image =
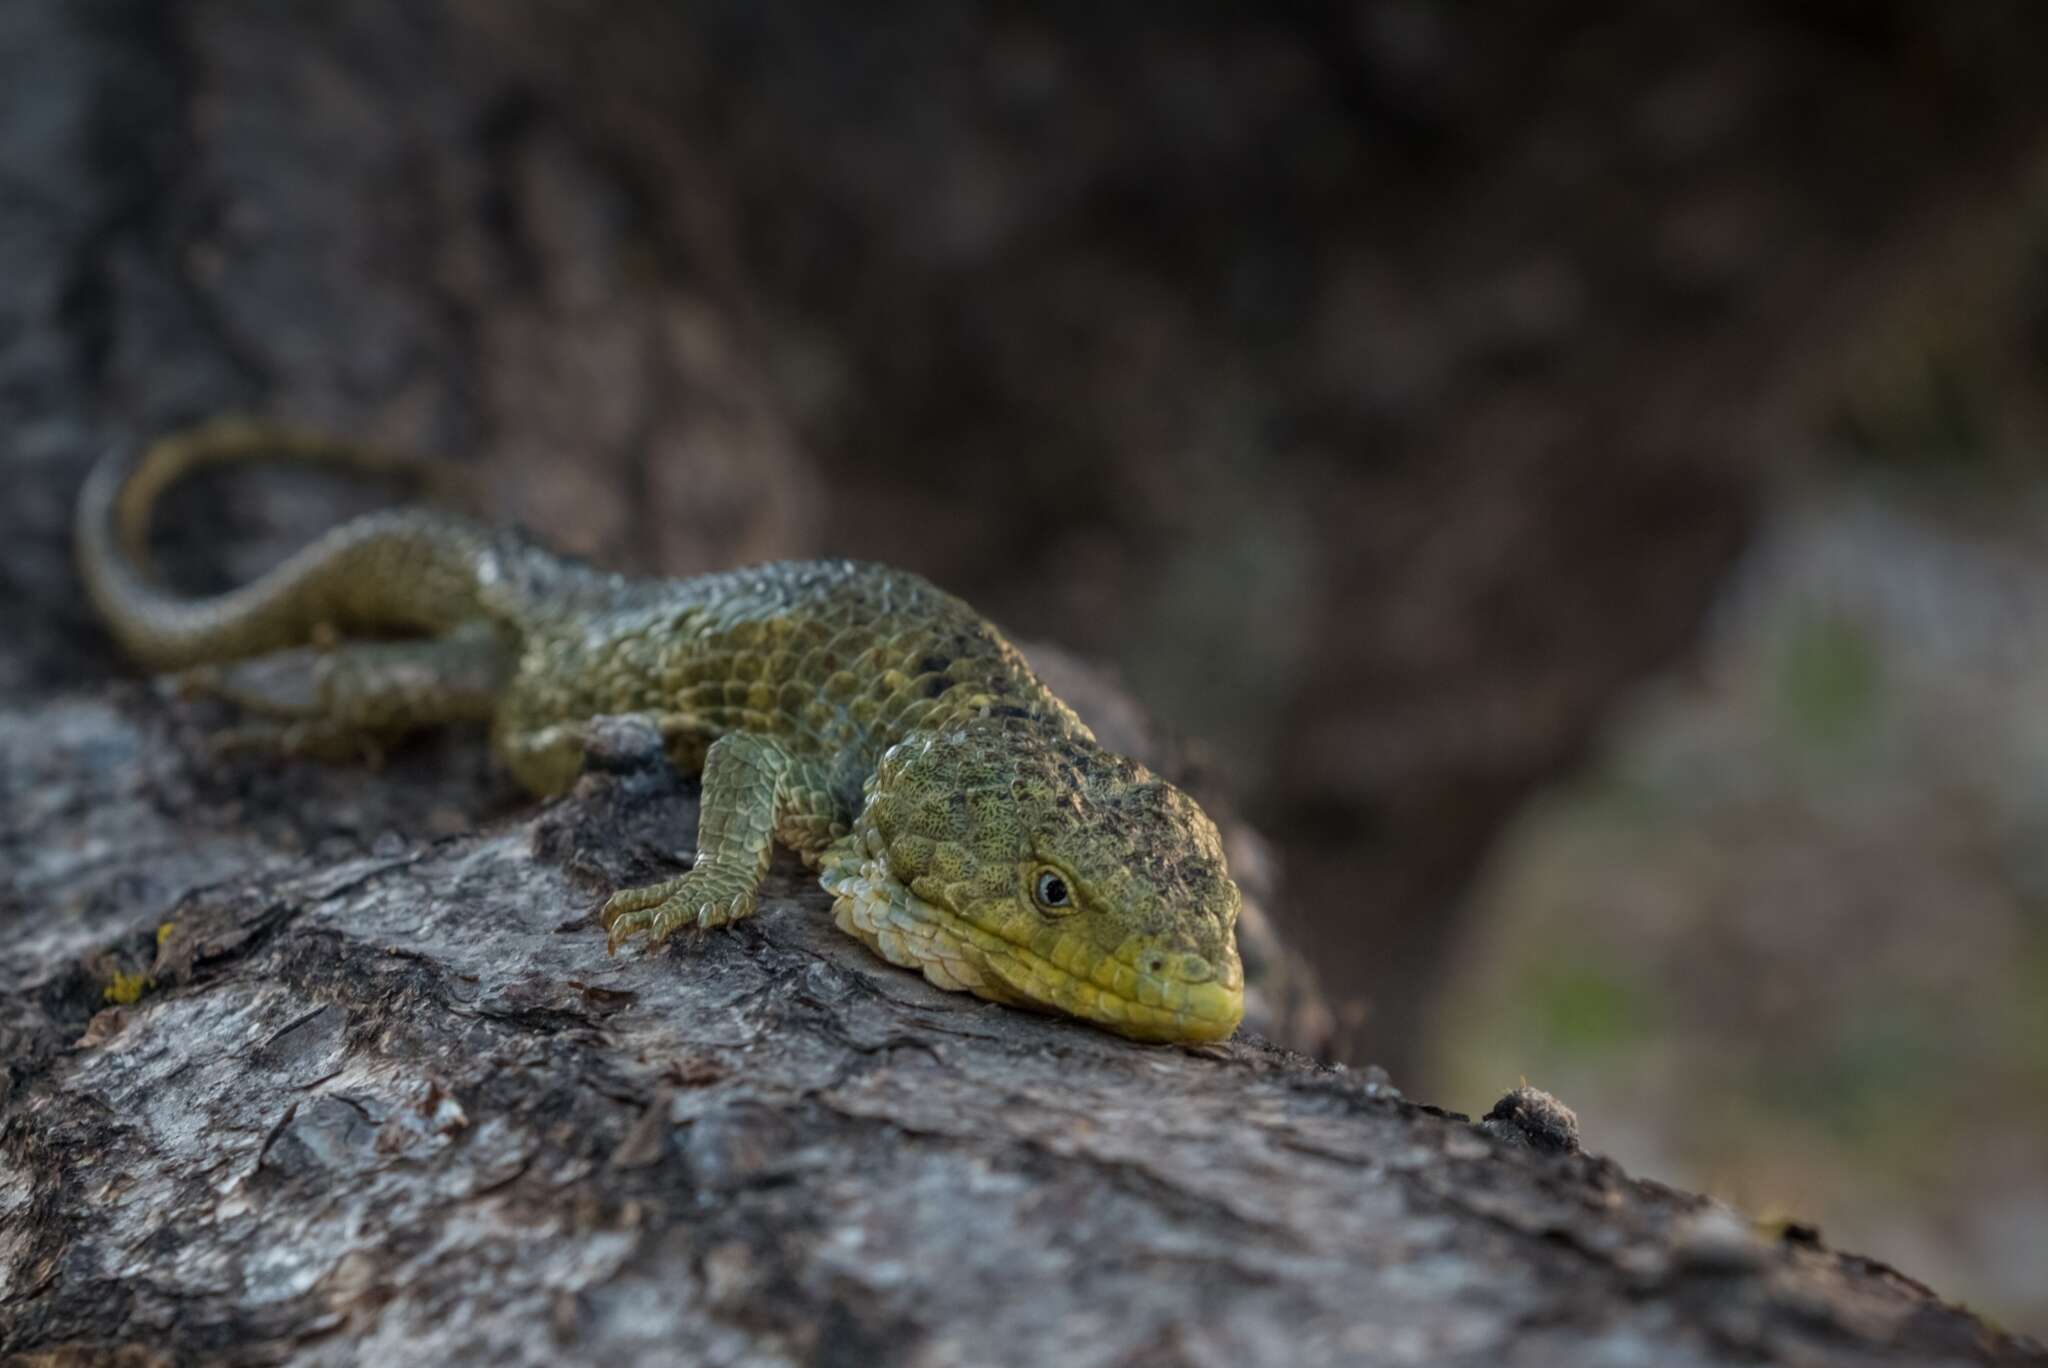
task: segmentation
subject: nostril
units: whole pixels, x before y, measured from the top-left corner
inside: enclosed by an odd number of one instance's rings
[[[1150,976],[1170,978],[1174,982],[1192,984],[1208,982],[1218,977],[1215,965],[1207,958],[1191,952],[1150,951],[1141,955],[1132,963],[1139,972]]]

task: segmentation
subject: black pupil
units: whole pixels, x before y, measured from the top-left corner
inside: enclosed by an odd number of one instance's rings
[[[1067,885],[1058,876],[1046,875],[1040,880],[1041,899],[1049,905],[1064,905],[1068,897]]]

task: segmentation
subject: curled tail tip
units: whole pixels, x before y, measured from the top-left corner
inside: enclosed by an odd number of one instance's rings
[[[136,653],[137,635],[133,629],[139,618],[137,607],[148,594],[139,570],[123,551],[114,534],[115,509],[131,473],[129,460],[117,445],[102,453],[91,465],[74,504],[72,532],[74,562],[89,599],[102,621],[131,654]]]

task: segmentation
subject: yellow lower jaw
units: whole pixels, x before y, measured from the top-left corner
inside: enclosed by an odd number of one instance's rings
[[[921,971],[932,984],[948,991],[967,991],[990,1000],[1070,1016],[1140,1040],[1193,1043],[1227,1038],[1242,1018],[1242,989],[1214,981],[1181,984],[1138,977],[1139,992],[1162,1000],[1161,1006],[1139,1001],[1061,969],[1037,953],[976,928],[918,898],[872,859],[827,865],[820,882],[835,895],[834,920],[842,930],[863,941],[889,962]],[[1162,1001],[1170,996],[1185,1005],[1167,1007]]]

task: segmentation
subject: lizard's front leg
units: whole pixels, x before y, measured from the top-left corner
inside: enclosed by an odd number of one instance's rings
[[[787,756],[773,741],[748,733],[728,733],[710,744],[703,770],[697,853],[692,869],[677,879],[614,893],[599,914],[609,932],[610,949],[644,931],[653,947],[682,926],[717,927],[742,919],[756,911],[758,888],[769,867],[776,828],[784,806],[792,766]]]

